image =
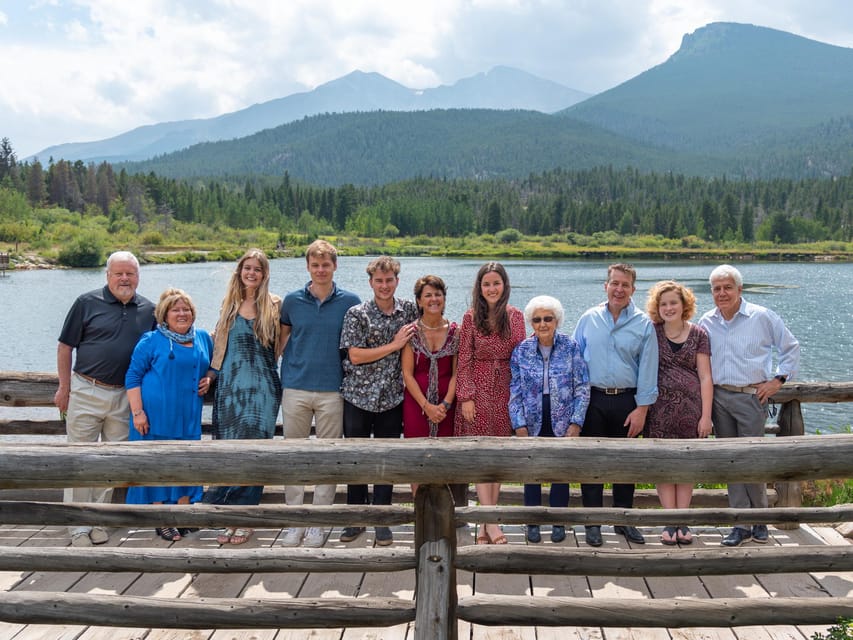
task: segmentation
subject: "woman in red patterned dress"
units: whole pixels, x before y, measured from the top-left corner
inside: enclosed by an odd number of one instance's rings
[[[509,304],[510,284],[506,270],[499,262],[488,262],[479,269],[472,294],[472,308],[465,312],[460,332],[456,394],[458,405],[455,427],[455,436],[511,436],[512,432],[508,410],[510,378],[510,358],[514,347],[525,338],[525,326],[522,312]],[[480,504],[486,506],[497,505],[501,483],[477,483],[476,488]],[[477,539],[478,544],[506,544],[506,539],[497,523],[484,524]]]

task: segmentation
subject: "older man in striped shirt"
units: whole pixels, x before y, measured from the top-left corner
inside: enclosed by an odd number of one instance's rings
[[[767,402],[798,370],[800,354],[799,343],[776,313],[770,309],[742,300],[743,278],[737,269],[729,265],[721,265],[713,270],[709,279],[716,307],[704,314],[699,323],[708,333],[711,344],[711,361],[714,392],[712,418],[716,437],[763,437]],[[729,503],[732,508],[764,508],[768,506],[765,483],[729,483]],[[769,540],[765,524],[737,524],[721,545],[733,547],[751,539],[759,544]]]

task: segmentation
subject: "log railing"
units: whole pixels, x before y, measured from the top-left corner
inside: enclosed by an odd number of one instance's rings
[[[196,572],[393,571],[416,569],[416,593],[414,603],[391,598],[300,598],[266,601],[239,599],[167,599],[25,591],[0,593],[0,621],[36,624],[91,624],[101,626],[171,628],[276,628],[381,627],[414,621],[416,639],[456,638],[457,619],[483,625],[723,627],[763,624],[831,624],[840,616],[853,617],[853,598],[797,598],[706,600],[669,599],[636,601],[562,597],[478,596],[457,599],[456,570],[526,574],[668,576],[853,570],[853,553],[849,546],[827,547],[615,551],[569,548],[533,548],[516,545],[456,548],[455,521],[521,523],[525,521],[657,525],[676,521],[688,524],[720,524],[759,519],[771,524],[853,520],[853,504],[826,508],[778,508],[763,510],[703,509],[680,510],[478,507],[454,507],[446,482],[531,481],[703,482],[790,480],[848,477],[853,456],[853,434],[729,440],[468,439],[241,441],[80,444],[7,444],[0,446],[0,489],[111,485],[240,484],[420,483],[414,507],[336,506],[97,505],[0,501],[0,524],[217,527],[221,526],[392,525],[415,522],[415,549],[280,549],[0,548],[0,570]]]
[[[415,554],[397,549],[202,549],[0,548],[0,570],[196,572],[344,572],[416,570],[417,592],[414,604],[386,598],[331,598],[260,602],[240,599],[193,601],[56,593],[8,592],[0,594],[0,621],[184,628],[297,628],[389,626],[415,620],[416,638],[456,638],[456,618],[484,625],[659,626],[737,626],[759,624],[826,624],[853,613],[852,598],[707,601],[677,600],[628,601],[582,598],[468,597],[456,603],[455,570],[535,574],[661,576],[853,570],[853,557],[845,547],[636,551],[618,551],[510,546],[456,548],[454,522],[548,523],[664,525],[674,521],[698,525],[760,520],[786,529],[805,522],[853,521],[853,506],[800,509],[800,482],[812,479],[849,477],[853,435],[805,437],[800,402],[853,402],[853,383],[797,383],[785,385],[773,400],[782,405],[774,434],[786,437],[753,440],[661,441],[471,439],[388,441],[291,441],[42,445],[0,444],[0,488],[6,496],[30,489],[55,492],[65,486],[205,484],[267,485],[368,482],[422,484],[414,507],[281,507],[79,505],[27,500],[0,500],[0,524],[219,527],[223,526],[394,525],[415,522]],[[688,482],[775,481],[777,508],[759,512],[727,509],[699,494],[695,504],[708,507],[683,510],[564,509],[454,506],[445,482],[548,482],[568,479],[573,482]],[[0,372],[0,408],[50,406],[57,383],[55,374]],[[0,434],[64,435],[61,420],[16,420],[0,416]]]

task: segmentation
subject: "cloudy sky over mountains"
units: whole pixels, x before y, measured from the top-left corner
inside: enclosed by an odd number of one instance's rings
[[[581,91],[595,93],[612,87],[665,60],[678,49],[683,35],[714,21],[742,22],[775,28],[839,46],[853,47],[853,3],[845,0],[445,0],[136,0],[0,0],[0,137],[9,137],[20,159],[53,144],[102,139],[145,124],[218,115],[315,87],[355,70],[376,71],[404,85],[418,89],[451,83],[499,65],[512,66]]]

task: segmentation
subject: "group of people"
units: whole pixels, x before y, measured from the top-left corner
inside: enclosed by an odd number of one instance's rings
[[[715,306],[694,325],[695,296],[678,281],[659,282],[650,289],[645,313],[635,305],[636,270],[626,263],[610,265],[604,285],[607,300],[582,314],[571,336],[560,331],[565,313],[560,301],[544,294],[530,299],[523,312],[509,304],[511,288],[507,270],[498,262],[486,262],[476,274],[470,305],[459,326],[445,317],[446,285],[440,277],[428,274],[415,281],[413,302],[396,296],[401,263],[387,255],[372,260],[366,269],[372,297],[365,301],[336,285],[337,251],[330,243],[318,239],[305,250],[309,283],[281,298],[269,292],[270,264],[262,250],[247,250],[233,271],[213,334],[195,326],[196,310],[190,296],[180,289],[166,289],[156,305],[138,294],[139,264],[131,252],[116,252],[107,259],[107,286],[79,296],[69,312],[59,338],[56,404],[66,415],[69,442],[200,439],[203,396],[213,392],[213,435],[220,439],[272,439],[280,408],[286,439],[308,438],[313,423],[317,438],[488,437],[702,438],[714,431],[717,437],[763,436],[767,400],[798,370],[799,344],[775,312],[742,299],[743,281],[739,270],[725,264],[709,275]],[[126,501],[139,504],[259,504],[264,487],[231,486],[197,487],[131,487]],[[729,502],[734,508],[767,507],[766,488],[761,484],[729,484]],[[351,484],[347,490],[347,504],[391,504],[392,485],[373,485]],[[281,539],[284,546],[322,547],[329,533],[322,527],[290,527]],[[692,484],[658,484],[657,490],[664,509],[689,508]],[[727,546],[768,541],[767,526],[739,524],[721,542]],[[106,543],[109,533],[97,526],[71,529],[73,546]],[[68,489],[65,501],[102,502],[111,500],[110,490]],[[660,533],[663,544],[690,544],[692,532],[677,522]],[[603,507],[603,483],[585,483],[580,487],[584,507]],[[505,544],[508,540],[497,523],[486,523],[480,528],[477,544]],[[221,544],[244,544],[253,534],[251,527],[226,528],[216,539]],[[477,483],[476,490],[480,505],[496,505],[500,495],[500,483]],[[613,507],[633,507],[634,484],[613,484]],[[548,500],[552,507],[569,506],[569,484],[552,483]],[[315,506],[333,504],[336,486],[319,484],[312,493]],[[305,487],[288,485],[284,492],[287,505],[303,505]],[[524,505],[541,506],[542,486],[524,485]],[[617,526],[614,530],[636,544],[646,542],[636,526]],[[167,541],[180,540],[189,530],[163,526],[156,533]],[[601,526],[585,527],[586,544],[602,545]],[[393,544],[391,528],[375,527],[376,545]],[[364,527],[346,526],[339,539],[349,543],[364,533]],[[525,536],[530,543],[541,542],[540,525],[528,523]],[[451,485],[456,503],[466,504],[468,486]],[[565,525],[551,527],[551,541],[565,540]]]

